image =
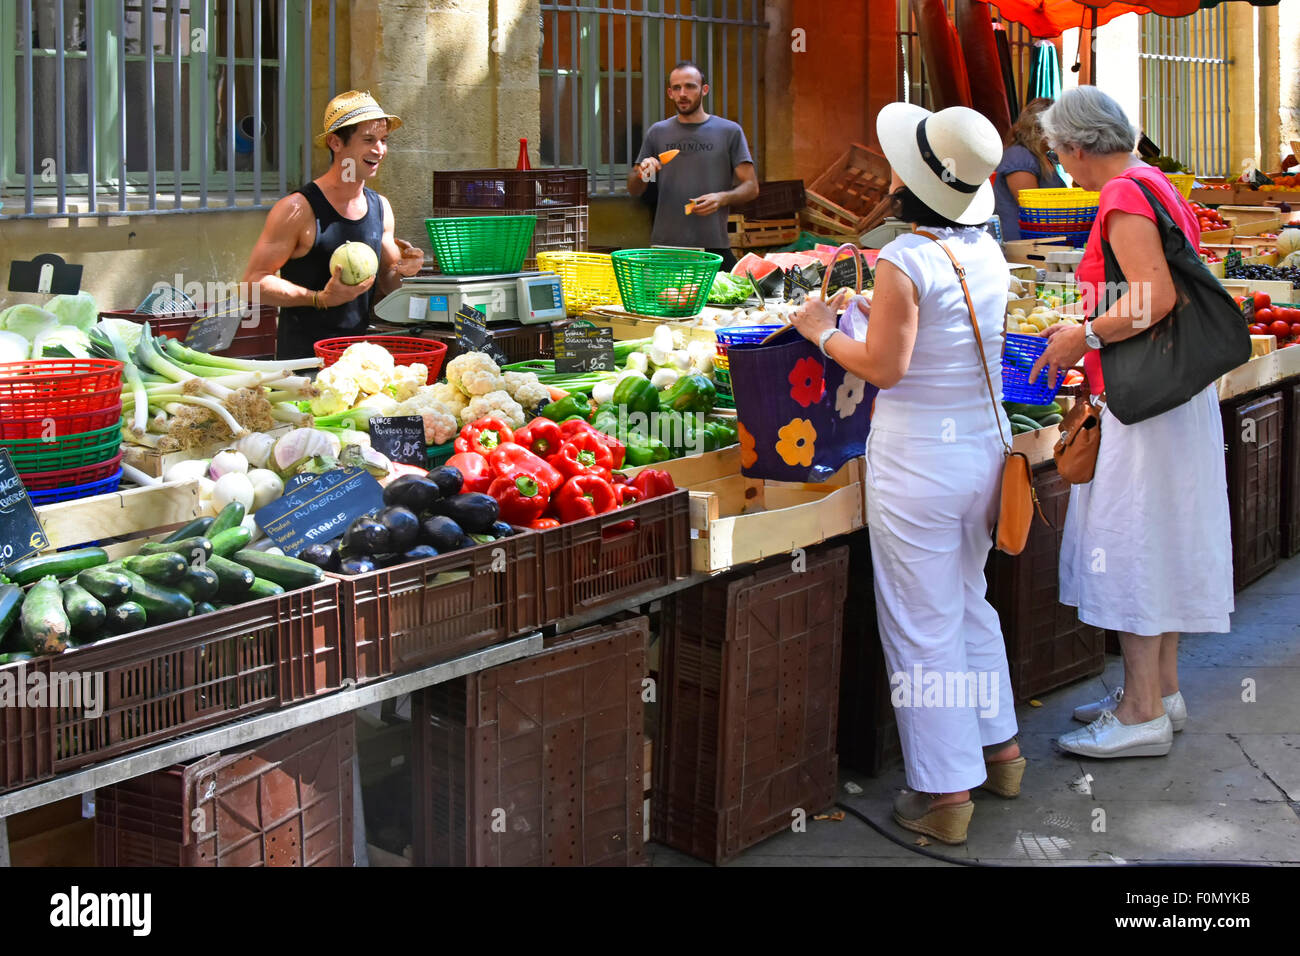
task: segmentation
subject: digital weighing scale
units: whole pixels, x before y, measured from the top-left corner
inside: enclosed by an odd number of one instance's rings
[[[401,286],[374,306],[376,317],[397,324],[453,324],[453,317],[466,304],[485,314],[489,322],[509,321],[531,324],[545,323],[566,318],[561,280],[555,273],[534,271],[496,275],[474,276],[429,276],[404,278]]]

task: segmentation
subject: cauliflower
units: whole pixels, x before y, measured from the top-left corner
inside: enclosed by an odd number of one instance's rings
[[[506,372],[504,375],[506,390],[525,410],[533,410],[550,402],[550,390],[539,381],[535,373]]]
[[[430,397],[426,400],[435,401],[443,405],[451,414],[461,417],[469,401],[468,397],[457,388],[445,381],[431,386],[424,386],[417,390],[417,394],[426,394]]]
[[[373,395],[367,396],[364,402],[365,407],[372,410],[375,414],[387,416],[397,414],[394,410],[400,403],[386,392],[380,392]]]
[[[347,410],[353,407],[359,395],[359,386],[352,374],[353,368],[340,362],[322,370],[315,379],[315,385],[318,395],[311,399],[310,403],[313,414],[320,416],[328,415]]]
[[[344,352],[337,364],[346,364],[353,369],[352,375],[361,390],[367,394],[380,392],[394,369],[394,361],[391,354],[381,346],[370,342],[360,342],[349,346]]]
[[[455,415],[444,404],[433,398],[433,387],[425,386],[417,391],[413,396],[396,406],[395,415],[419,415],[423,417],[425,437],[427,443],[435,445],[445,444],[453,439],[459,430],[460,425]]]
[[[409,365],[397,365],[390,374],[383,390],[399,402],[404,401],[412,396],[420,387],[426,385],[428,373],[427,366],[417,363]]]
[[[526,422],[526,418],[523,407],[503,390],[496,390],[483,395],[476,396],[470,400],[463,417],[468,422],[494,414],[504,419],[511,429],[522,428]]]
[[[505,389],[505,382],[501,375],[499,367],[484,353],[476,352],[467,352],[451,360],[446,369],[447,382],[469,396],[482,396],[491,392]]]

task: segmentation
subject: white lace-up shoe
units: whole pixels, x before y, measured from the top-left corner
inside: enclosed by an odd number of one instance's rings
[[[1098,718],[1106,710],[1115,711],[1123,697],[1123,689],[1121,685],[1103,699],[1076,708],[1073,713],[1074,719],[1084,723],[1090,723]],[[1161,699],[1165,710],[1171,721],[1174,732],[1182,731],[1187,721],[1187,708],[1180,690]]]
[[[1154,720],[1138,724],[1126,725],[1120,722],[1111,711],[1106,710],[1097,719],[1085,727],[1063,735],[1057,742],[1062,749],[1075,754],[1097,758],[1113,758],[1137,756],[1162,756],[1167,754],[1172,746],[1173,732],[1172,723],[1167,713]]]

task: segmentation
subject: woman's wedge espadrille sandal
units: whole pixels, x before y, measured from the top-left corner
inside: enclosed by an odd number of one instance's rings
[[[962,803],[931,807],[931,795],[912,791],[903,791],[894,802],[894,820],[905,829],[932,837],[947,845],[958,845],[966,842],[968,826],[974,810],[974,803],[969,799]]]
[[[1021,756],[1011,760],[986,763],[987,780],[982,784],[982,788],[1005,798],[1017,798],[1021,790],[1021,784],[1027,763],[1025,757]]]

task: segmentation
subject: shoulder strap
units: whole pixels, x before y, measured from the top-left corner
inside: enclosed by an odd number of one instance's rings
[[[1000,410],[997,404],[996,396],[992,386],[975,310],[965,275],[965,270],[944,243],[931,233],[917,229],[916,234],[929,239],[936,243],[952,263],[962,288],[974,332],[975,342],[979,353],[981,368],[984,373],[989,396],[993,407],[995,419],[998,425],[999,434],[1006,453],[1011,455],[1012,451],[1002,428]]]

